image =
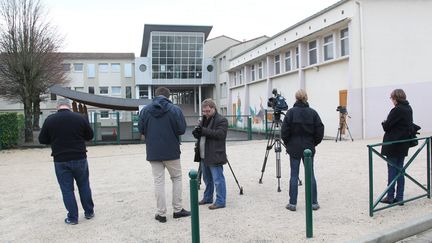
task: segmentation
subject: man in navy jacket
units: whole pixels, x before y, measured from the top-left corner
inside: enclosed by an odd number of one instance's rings
[[[184,134],[186,129],[186,122],[184,117],[180,108],[174,105],[168,98],[170,95],[170,90],[164,87],[159,87],[155,92],[155,97],[152,103],[143,108],[140,113],[139,126],[139,130],[145,137],[146,144],[147,160],[151,163],[154,180],[157,205],[157,212],[154,218],[162,223],[166,223],[166,216],[165,179],[165,168],[168,170],[173,186],[172,204],[174,213],[172,217],[177,218],[190,216],[190,212],[182,208],[182,174],[180,160],[180,135]]]
[[[57,179],[61,189],[65,206],[68,212],[65,222],[67,224],[73,225],[78,223],[78,209],[74,193],[74,179],[78,187],[82,206],[84,210],[85,219],[90,219],[94,217],[94,206],[92,198],[89,180],[89,173],[85,141],[91,140],[94,135],[88,121],[83,115],[70,111],[70,102],[66,99],[59,99],[57,106],[58,112],[49,116],[45,121],[39,135],[39,142],[42,144],[47,144],[51,145]]]

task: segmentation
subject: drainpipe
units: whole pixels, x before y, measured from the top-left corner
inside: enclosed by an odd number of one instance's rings
[[[361,84],[362,114],[362,138],[365,139],[366,137],[366,124],[365,97],[365,84],[364,75],[365,71],[364,64],[364,55],[365,57],[364,50],[364,42],[363,27],[362,6],[360,2],[361,1],[355,1],[358,7],[359,22],[360,34],[360,48],[361,52],[360,56],[361,70]]]

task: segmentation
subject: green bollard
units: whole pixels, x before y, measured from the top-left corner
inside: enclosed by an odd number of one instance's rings
[[[196,170],[192,170],[189,172],[190,182],[190,196],[191,212],[191,216],[192,238],[192,243],[199,243],[200,241],[199,228],[199,217],[198,196],[198,181],[197,179],[198,173]]]
[[[308,238],[312,238],[313,236],[313,230],[312,209],[312,154],[311,150],[307,149],[305,151],[304,149],[305,177],[305,184],[306,212],[306,237]]]
[[[247,129],[248,136],[248,140],[252,140],[252,119],[249,115],[248,120],[248,131]]]

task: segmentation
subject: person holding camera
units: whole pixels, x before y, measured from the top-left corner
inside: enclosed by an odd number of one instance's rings
[[[396,89],[391,92],[390,99],[394,106],[388,115],[386,120],[382,121],[382,126],[385,133],[383,138],[383,142],[402,140],[411,138],[410,135],[410,128],[413,123],[413,112],[411,107],[406,99],[406,93],[401,89]],[[407,156],[410,145],[409,143],[395,143],[397,144],[382,145],[381,154],[385,156],[394,166],[387,163],[388,173],[388,186],[393,181],[396,176],[403,167],[405,157]],[[401,175],[397,180],[397,182],[390,187],[385,198],[380,201],[386,204],[390,204],[403,201],[405,179],[405,175]],[[395,186],[397,183],[396,198],[395,195]]]
[[[155,97],[151,103],[141,110],[139,122],[139,131],[145,136],[147,160],[150,162],[154,179],[156,200],[157,200],[157,212],[154,218],[163,224],[167,221],[166,216],[165,181],[165,167],[168,171],[173,185],[172,194],[173,218],[178,218],[190,216],[190,212],[186,210],[182,207],[182,173],[180,159],[180,135],[184,134],[186,129],[186,121],[180,108],[174,105],[168,98],[170,95],[170,89],[163,87],[158,87],[155,92]]]
[[[226,118],[222,116],[217,112],[215,102],[211,99],[207,99],[202,102],[202,109],[203,117],[198,126],[194,129],[192,133],[195,138],[198,139],[196,144],[194,161],[200,162],[200,164],[204,182],[206,186],[202,200],[199,201],[199,205],[210,204],[209,209],[213,210],[215,209],[224,208],[226,205],[226,187],[225,178],[223,172],[223,165],[228,162],[226,152],[226,139],[228,127],[228,122]],[[214,195],[214,191],[216,191],[216,199],[213,204]]]
[[[309,107],[307,92],[301,89],[295,93],[296,101],[293,108],[289,109],[283,121],[281,133],[282,139],[286,147],[287,152],[290,157],[290,165],[291,171],[289,191],[289,204],[285,207],[291,211],[296,211],[298,188],[299,172],[300,160],[304,160],[304,156],[303,153],[305,149],[310,149],[312,152],[312,209],[317,211],[320,207],[317,200],[317,186],[313,167],[315,151],[315,147],[322,141],[324,134],[324,126],[317,112],[313,109]]]

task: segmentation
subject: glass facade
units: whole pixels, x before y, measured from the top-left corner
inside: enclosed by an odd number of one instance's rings
[[[152,32],[151,37],[151,43],[152,75],[152,79],[201,79],[202,77],[204,34],[200,33],[160,32]]]

